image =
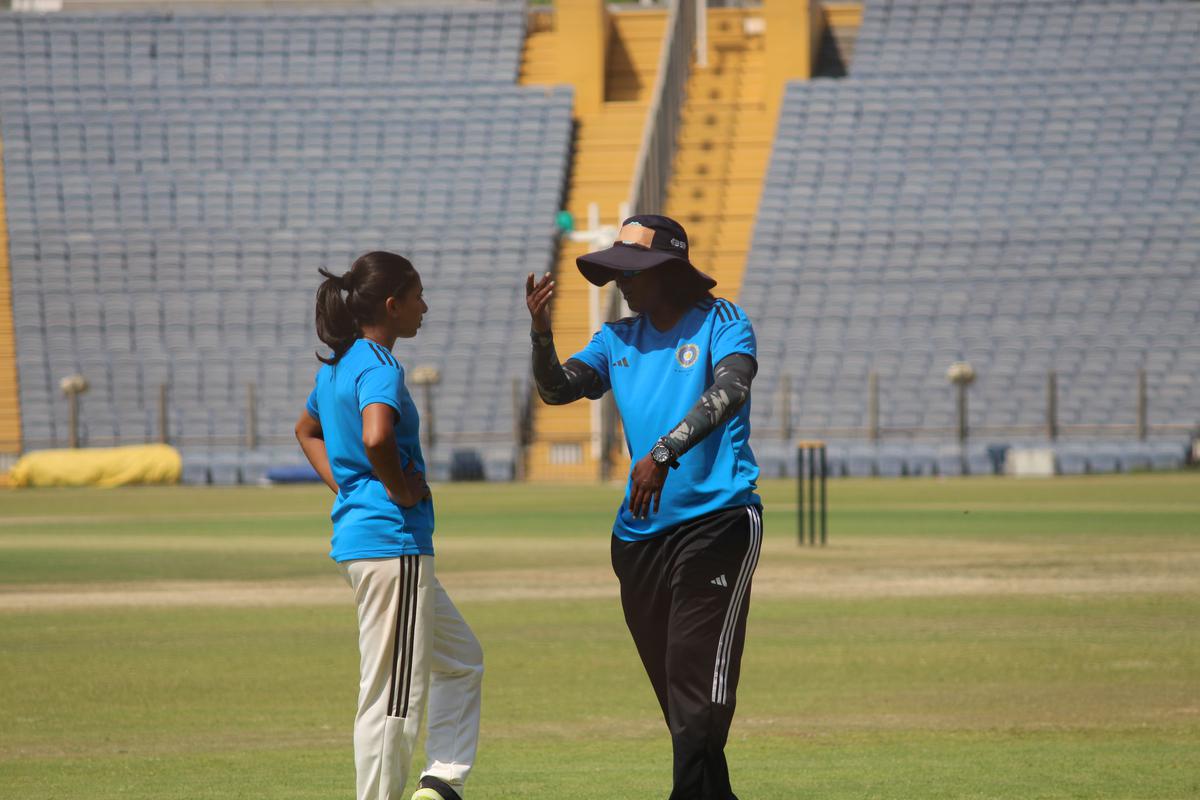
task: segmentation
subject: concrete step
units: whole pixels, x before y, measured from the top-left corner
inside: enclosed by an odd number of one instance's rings
[[[634,159],[626,153],[614,153],[613,157],[605,159],[594,159],[585,164],[577,165],[573,178],[579,185],[595,183],[606,184],[632,173]]]
[[[679,170],[706,168],[709,175],[734,166],[753,166],[765,169],[769,163],[771,152],[771,145],[756,137],[753,141],[736,140],[728,142],[713,140],[707,146],[704,140],[694,140],[686,142],[677,148],[674,165]]]
[[[726,187],[720,179],[690,181],[688,186],[680,186],[673,182],[668,194],[668,203],[682,213],[689,213],[710,211],[714,214],[724,215],[730,213],[752,213],[757,207],[760,197],[761,189],[760,182],[752,180],[740,186]]]
[[[678,152],[673,167],[673,174],[681,179],[693,178],[722,179],[727,178],[760,181],[769,162],[769,153],[765,150],[745,150],[737,148],[706,150],[695,149]]]
[[[736,138],[739,145],[768,146],[772,144],[774,136],[774,129],[767,128],[757,131],[750,130],[730,132],[706,130],[698,130],[690,126],[682,129],[678,141],[680,146],[694,145],[711,149],[717,146],[723,146],[732,139]]]
[[[754,102],[720,101],[705,105],[698,103],[686,103],[680,119],[686,124],[698,123],[709,124],[714,124],[731,120],[761,120],[766,121],[770,119],[764,104]]]
[[[738,249],[744,246],[752,232],[753,222],[747,220],[748,214],[739,214],[731,210],[728,214],[710,214],[706,217],[678,207],[668,201],[667,206],[678,213],[676,217],[687,229],[691,238],[695,240],[695,244],[711,251],[720,250],[732,243],[732,249]]]
[[[568,208],[573,208],[577,205],[581,208],[586,209],[588,203],[595,202],[601,204],[601,214],[605,213],[605,204],[612,202],[612,208],[616,209],[616,204],[625,200],[632,178],[615,172],[609,181],[590,180],[578,185],[573,185],[566,202]]]
[[[659,9],[621,9],[614,12],[611,17],[615,32],[625,37],[640,38],[661,39],[666,21],[666,11]]]
[[[759,133],[764,130],[769,130],[774,126],[766,116],[755,113],[743,113],[735,115],[716,115],[701,113],[696,113],[682,120],[681,133],[693,133],[712,129],[725,133],[732,127],[742,126],[753,130],[753,135],[749,137],[750,141],[744,141],[726,136],[722,141],[723,145],[740,149],[747,147],[757,147],[760,139]],[[689,137],[677,144],[676,152],[686,152],[694,137]],[[764,148],[764,152],[769,152],[770,148]]]
[[[680,132],[684,134],[677,143],[676,154],[682,154],[701,153],[719,151],[723,149],[735,149],[740,152],[745,152],[763,155],[768,155],[773,147],[773,134],[769,140],[765,140],[758,132],[744,138],[740,137],[710,137],[707,145],[704,137],[690,134],[700,129],[697,125],[684,125]]]
[[[624,140],[619,141],[614,137],[606,140],[598,138],[581,140],[588,147],[577,147],[578,155],[575,162],[577,168],[584,168],[603,165],[611,166],[615,164],[626,167],[631,171],[637,155],[636,147],[640,140],[640,134],[633,136],[635,127],[631,126],[625,130],[626,135]],[[578,175],[578,169],[574,173]]]
[[[588,152],[590,147],[577,146],[583,144],[605,146],[610,143],[640,142],[648,106],[642,105],[633,112],[603,117],[586,117],[581,120],[576,130],[577,152]]]
[[[609,76],[625,74],[652,75],[656,73],[661,42],[659,38],[639,40],[631,40],[627,37],[614,36],[610,41],[608,53],[607,69]]]
[[[737,98],[709,101],[694,96],[686,102],[681,112],[681,119],[685,122],[696,116],[712,113],[724,113],[767,114],[766,105],[759,101],[748,101]]]
[[[588,203],[593,202],[601,204],[602,214],[606,203],[612,203],[612,207],[626,199],[632,179],[632,175],[623,175],[615,171],[610,180],[602,181],[595,179],[573,185],[567,201],[568,208],[573,208],[577,205],[581,208],[586,210]]]
[[[641,103],[628,101],[608,101],[603,104],[598,111],[593,114],[589,114],[587,118],[618,116],[622,114],[634,114],[638,113],[645,108],[645,103]]]
[[[688,95],[699,99],[710,98],[712,90],[720,90],[723,94],[722,99],[757,98],[762,94],[761,80],[762,70],[747,70],[743,72],[730,73],[718,76],[694,76],[687,86]]]
[[[631,142],[640,142],[644,123],[644,115],[630,117],[622,123],[612,123],[601,126],[591,126],[581,125],[576,131],[575,139],[577,152],[590,155],[594,148],[601,153],[606,148]]]
[[[699,208],[698,210],[682,210],[676,218],[690,230],[694,227],[711,227],[716,225],[735,226],[743,227],[748,230],[752,229],[755,221],[753,212],[740,211],[716,212]],[[668,199],[668,206],[672,201]]]
[[[678,220],[690,231],[694,228],[698,231],[742,231],[741,235],[749,235],[753,227],[753,214],[746,211],[745,206],[733,207],[717,207],[711,204],[691,207],[669,199],[665,205],[669,211],[669,215]]]
[[[750,182],[758,186],[761,182],[762,167],[750,165],[735,167],[718,163],[710,165],[702,164],[690,169],[684,169],[677,163],[673,169],[673,179],[678,180],[717,182],[725,181]]]
[[[695,264],[707,263],[722,260],[732,256],[744,255],[749,249],[751,238],[750,234],[713,234],[702,227],[688,226],[689,238],[692,249],[692,259]]]
[[[523,85],[550,85],[561,83],[558,70],[557,39],[552,30],[533,27],[547,24],[546,15],[531,15],[530,26],[525,39],[518,81]]]
[[[707,76],[719,76],[732,73],[741,73],[751,70],[762,71],[766,63],[765,50],[737,49],[725,49],[710,54],[709,63],[703,67],[696,66],[690,74],[690,79],[701,79]]]
[[[764,98],[763,87],[761,81],[748,80],[738,83],[732,82],[728,84],[708,85],[694,88],[688,93],[690,97],[699,101],[714,102],[762,102]]]

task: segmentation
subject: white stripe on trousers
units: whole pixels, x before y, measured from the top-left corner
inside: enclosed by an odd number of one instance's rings
[[[759,557],[762,536],[761,517],[757,508],[748,505],[747,510],[749,517],[749,538],[747,550],[742,562],[727,611],[718,645],[713,679],[712,702],[718,704],[726,704],[728,697],[728,673],[730,662],[730,656],[742,605]]]

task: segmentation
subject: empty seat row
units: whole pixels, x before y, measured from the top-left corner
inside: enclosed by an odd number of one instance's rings
[[[429,310],[420,336],[397,345],[396,355],[409,366],[434,366],[442,374],[427,406],[424,391],[414,394],[444,440],[476,448],[492,476],[511,475],[515,398],[528,395],[527,320],[522,290],[524,275],[552,265],[571,137],[572,91],[514,86],[525,12],[519,3],[456,7],[333,12],[331,18],[302,11],[107,15],[0,16],[0,101],[24,443],[27,448],[63,445],[67,437],[67,407],[58,380],[79,372],[91,382],[80,403],[80,434],[85,444],[115,444],[167,437],[184,448],[187,471],[215,481],[248,480],[290,447],[291,431],[326,349],[315,337],[313,318],[319,267],[341,272],[362,252],[383,248],[409,256],[421,274]],[[84,69],[104,65],[103,81]],[[199,53],[208,72],[192,72]]]
[[[313,14],[301,9],[265,13],[259,10],[104,13],[66,12],[51,15],[7,14],[0,17],[0,85],[16,87],[99,88],[193,86],[360,86],[364,80],[395,82],[421,76],[442,79],[497,78],[515,81],[524,33],[524,13],[519,3],[496,3],[489,6],[416,10],[400,8],[363,10],[350,7]]]
[[[926,452],[914,461],[900,452],[834,454],[834,463],[851,474],[903,474],[990,469],[978,443],[990,436],[1045,430],[1050,370],[1056,372],[1056,421],[1077,436],[1121,432],[1132,440],[1140,414],[1172,445],[1158,462],[1132,445],[1129,454],[1066,447],[1057,456],[1062,472],[1178,466],[1189,431],[1200,428],[1200,142],[1200,5],[1193,3],[924,0],[869,0],[848,79],[791,83],[787,90],[758,212],[740,300],[759,326],[760,360],[753,414],[767,472],[788,469],[795,456],[783,444],[797,438],[863,435],[872,418],[867,384],[874,373],[879,395],[874,412],[887,440],[920,433],[952,439],[957,429],[957,395],[946,376],[951,363],[969,361],[977,375],[966,396],[972,446],[965,457]]]

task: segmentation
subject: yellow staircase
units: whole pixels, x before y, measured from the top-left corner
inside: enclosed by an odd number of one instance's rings
[[[617,225],[620,206],[628,196],[655,78],[667,13],[658,9],[611,12],[604,64],[603,99],[592,108],[577,102],[575,136],[566,207],[574,216],[578,228],[587,228],[589,203],[597,203],[602,224]],[[582,401],[553,408],[534,398],[532,422],[533,440],[526,454],[526,477],[531,480],[566,481],[595,481],[599,475],[599,409],[597,401]],[[577,271],[574,259],[588,250],[587,245],[563,240],[554,274],[557,285],[552,314],[552,325],[559,357],[564,361],[586,344],[598,326],[592,318],[592,288]],[[533,14],[528,30],[521,72],[522,84],[562,83],[561,59],[565,49],[551,14]],[[627,464],[614,464],[613,475],[621,478],[628,470]]]
[[[733,300],[739,293],[786,80],[811,78],[824,29],[852,36],[861,24],[861,2],[796,2],[792,0],[765,0],[759,7],[707,9],[707,66],[692,64],[664,213],[683,223],[689,234],[692,261],[718,281],[715,293]]]
[[[861,3],[821,3],[816,0],[766,0],[753,8],[714,8],[707,11],[707,66],[692,65],[665,208],[658,210],[681,221],[688,230],[693,261],[718,281],[717,294],[730,298],[738,296],[785,81],[810,77],[824,28],[855,29],[861,20]],[[576,127],[571,176],[566,203],[580,227],[586,227],[590,202],[598,204],[601,224],[617,224],[620,205],[626,201],[656,73],[666,20],[664,10],[634,10],[605,13],[595,0],[556,0],[554,14],[531,14],[521,72],[522,84],[573,83],[576,88]],[[587,401],[551,408],[533,399],[533,441],[526,454],[525,475],[532,480],[595,480],[599,474],[600,428],[598,404]],[[563,360],[584,346],[598,325],[593,313],[594,295],[575,267],[575,258],[588,247],[564,240],[554,272],[558,286],[552,317],[557,349]],[[610,475],[619,480],[627,474],[628,462],[621,443]]]
[[[21,428],[18,379],[16,367],[15,336],[13,320],[13,303],[12,282],[9,258],[10,251],[7,230],[7,212],[5,202],[3,164],[3,144],[0,140],[0,455],[20,453],[21,441]]]
[[[665,212],[682,223],[688,232],[692,262],[719,282],[714,294],[735,300],[738,295],[776,123],[776,113],[766,99],[766,51],[761,8],[711,8],[708,13],[707,67],[692,64]]]

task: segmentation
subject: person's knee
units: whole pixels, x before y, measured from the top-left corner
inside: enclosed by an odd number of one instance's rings
[[[471,663],[468,670],[475,682],[481,682],[484,672],[484,662],[482,650],[480,647],[477,651],[476,656]]]
[[[681,742],[685,742],[697,749],[709,749],[716,743],[723,747],[732,718],[732,708],[727,706],[710,702],[691,705],[679,704],[671,708],[670,728],[673,738]]]
[[[474,683],[482,680],[484,669],[484,659],[482,647],[476,639],[470,643],[465,645],[457,651],[452,659],[448,659],[448,663],[434,664],[434,671],[446,677],[471,679]]]
[[[472,672],[481,678],[484,671],[484,655],[482,647],[478,639],[473,638],[471,645],[469,649],[470,655],[467,662],[470,666]]]

